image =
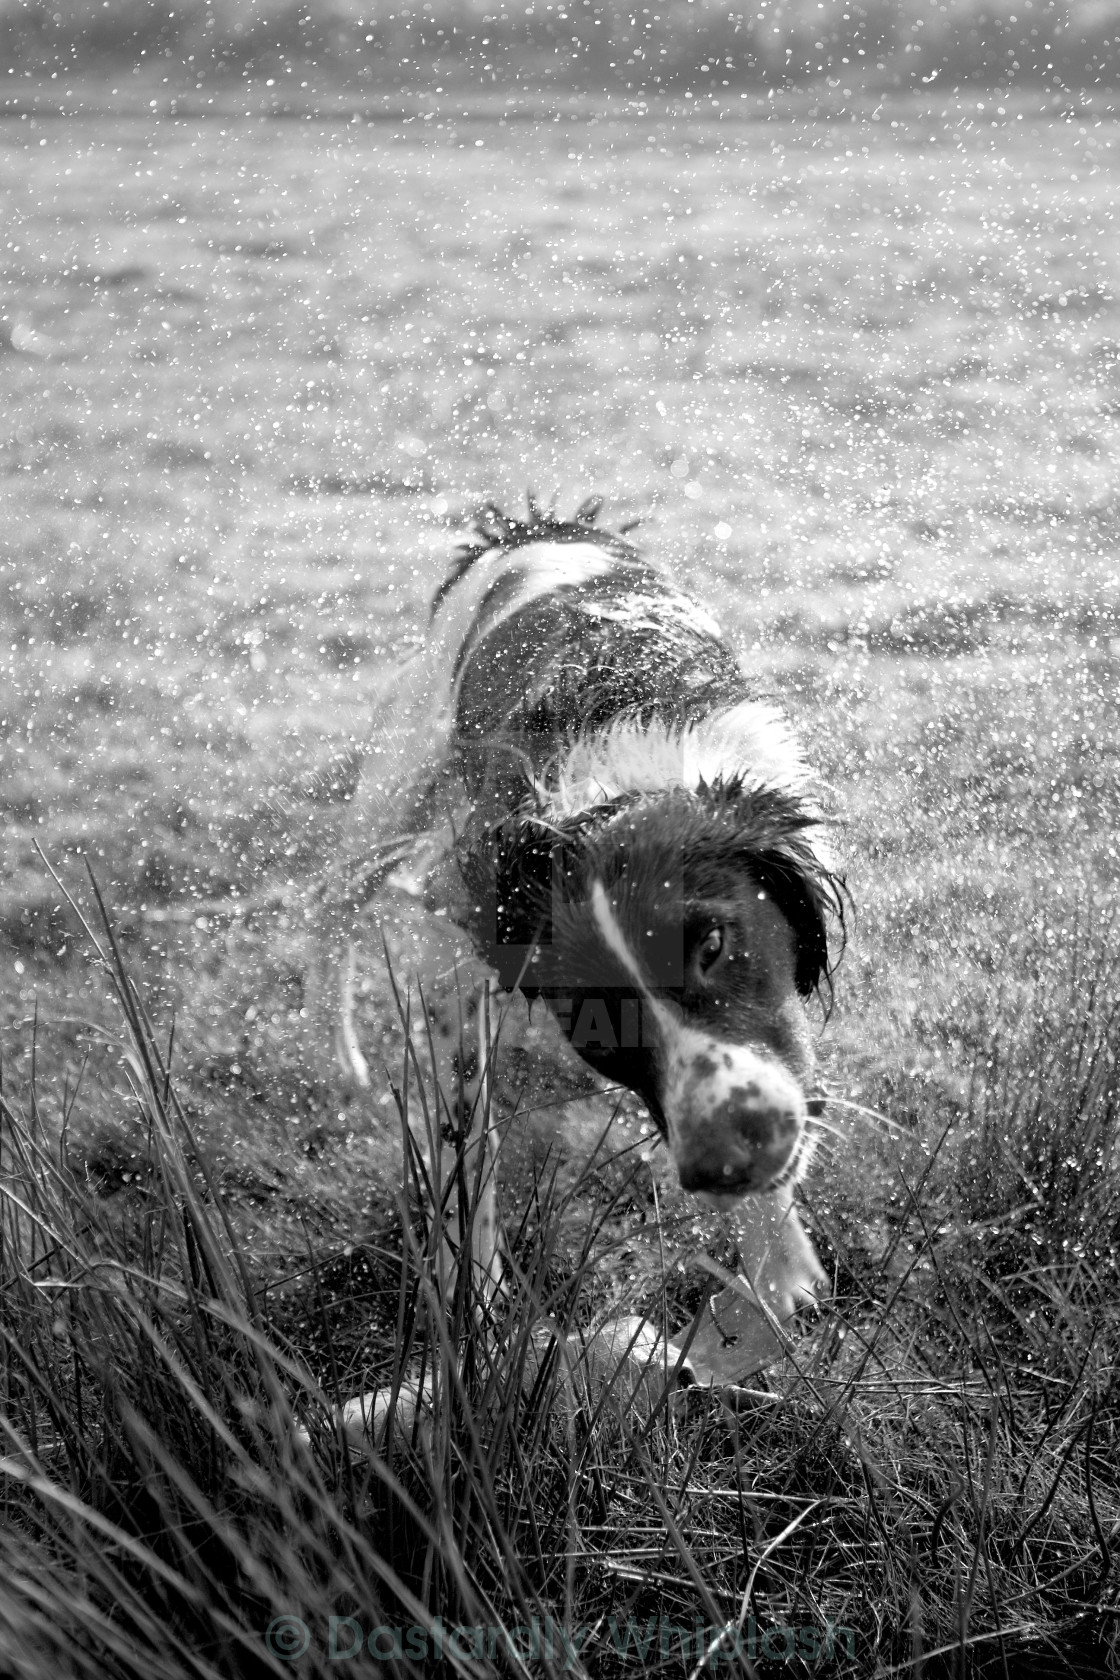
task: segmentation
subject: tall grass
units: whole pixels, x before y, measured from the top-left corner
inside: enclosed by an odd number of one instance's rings
[[[998,991],[980,1028],[971,1077],[970,1125],[963,1141],[954,1192],[963,1241],[973,1248],[978,1289],[972,1316],[1012,1322],[1023,1357],[1074,1380],[1100,1338],[1107,1347],[1116,1326],[1120,1279],[1120,953],[1116,915],[1090,914],[1083,906],[1041,931],[1050,948],[1039,961],[1034,981]],[[1102,1395],[1110,1396],[1113,1380],[1109,1374]]]
[[[388,1672],[425,1672],[435,1650],[460,1672],[481,1671],[458,1628],[476,1630],[498,1668],[526,1672],[520,1650],[544,1629],[533,1672],[586,1672],[561,1630],[575,1630],[581,1528],[607,1519],[615,1541],[652,1499],[688,1560],[665,1500],[671,1452],[663,1404],[635,1435],[610,1406],[610,1380],[574,1389],[562,1358],[600,1221],[588,1229],[574,1259],[554,1266],[560,1209],[542,1183],[532,1199],[533,1233],[517,1232],[499,1319],[476,1291],[470,1267],[448,1267],[448,1247],[469,1249],[476,1190],[466,1170],[465,1135],[445,1187],[411,1154],[426,1200],[406,1230],[382,1427],[364,1436],[342,1422],[338,1371],[325,1391],[299,1353],[277,1336],[194,1138],[161,1049],[105,916],[101,935],[87,928],[122,1022],[113,1042],[148,1135],[144,1208],[122,1216],[100,1200],[69,1158],[66,1117],[49,1126],[33,1083],[26,1107],[2,1097],[3,1461],[6,1526],[0,1533],[0,1640],[21,1675],[222,1675],[335,1672],[352,1641],[381,1628],[373,1654]],[[440,1122],[411,1048],[395,1090],[404,1127],[425,1132],[437,1160]],[[587,1404],[576,1432],[573,1395]],[[313,1265],[307,1307],[319,1294]],[[710,1621],[718,1608],[701,1583]]]
[[[1051,79],[1078,83],[1110,79],[1120,66],[1120,22],[1109,0],[954,0],[933,8],[908,0],[787,0],[729,7],[718,0],[661,0],[648,7],[621,7],[608,0],[573,0],[567,4],[499,4],[492,0],[436,0],[430,4],[360,4],[360,0],[190,0],[171,10],[144,0],[0,0],[0,59],[31,70],[88,68],[97,59],[118,63],[171,60],[197,72],[225,65],[244,70],[308,60],[343,80],[395,87],[420,81],[430,69],[493,88],[543,80],[580,87],[705,88],[807,81],[819,76],[872,74],[902,81]]]
[[[312,1264],[304,1300],[329,1352],[318,1375],[278,1331],[176,1096],[170,1048],[159,1043],[106,919],[94,946],[119,1018],[111,1040],[124,1074],[121,1109],[142,1115],[148,1140],[143,1193],[128,1210],[98,1197],[71,1157],[65,1114],[45,1114],[34,1089],[2,1097],[0,1162],[4,1524],[0,1529],[0,1633],[6,1672],[22,1677],[334,1675],[353,1641],[374,1635],[377,1671],[431,1673],[437,1635],[451,1672],[746,1674],[772,1657],[790,1674],[1104,1674],[1118,1606],[1113,1551],[1120,1528],[1116,1380],[1120,1008],[1115,928],[1072,921],[1020,992],[975,1028],[971,1087],[960,1110],[904,1090],[913,1130],[870,1205],[865,1170],[857,1205],[812,1189],[819,1239],[840,1284],[835,1309],[795,1340],[790,1360],[730,1409],[694,1391],[627,1410],[601,1369],[573,1383],[563,1361],[569,1331],[595,1322],[614,1206],[593,1214],[539,1182],[511,1235],[506,1291],[490,1306],[475,1293],[469,1268],[446,1269],[446,1242],[469,1245],[474,1193],[461,1138],[447,1196],[431,1180],[401,1207],[396,1326],[378,1377],[395,1394],[423,1395],[420,1407],[389,1406],[376,1440],[345,1432],[337,1406],[354,1383],[331,1353],[330,1317]],[[411,1132],[439,1132],[420,1057],[407,1052],[394,1088]],[[642,1310],[689,1316],[679,1289]]]

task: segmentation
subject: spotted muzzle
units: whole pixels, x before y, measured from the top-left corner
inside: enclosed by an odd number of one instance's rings
[[[732,1198],[771,1189],[791,1167],[808,1118],[806,1099],[799,1083],[782,1064],[747,1047],[730,1044],[682,1026],[667,1047],[662,1106],[670,1146],[683,1189]]]

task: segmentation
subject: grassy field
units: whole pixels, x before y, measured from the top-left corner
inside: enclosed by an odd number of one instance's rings
[[[205,118],[24,117],[1,126],[3,448],[0,954],[9,1292],[24,1338],[6,1339],[10,1456],[75,1502],[16,1520],[7,1633],[27,1675],[134,1672],[91,1611],[110,1590],[72,1534],[149,1532],[117,1473],[35,1445],[59,1392],[98,1441],[107,1345],[139,1356],[151,1317],[85,1318],[68,1343],[38,1269],[63,1253],[89,1293],[99,1252],[153,1265],[135,1232],[161,1206],[189,1256],[220,1189],[231,1222],[186,1291],[225,1301],[224,1373],[196,1404],[168,1373],[130,1399],[137,1420],[174,1419],[161,1474],[198,1461],[245,1394],[229,1373],[253,1366],[252,1405],[275,1406],[291,1372],[260,1363],[232,1250],[319,1380],[343,1397],[392,1368],[398,1309],[400,1139],[388,1077],[370,1105],[343,1101],[326,1050],[308,1057],[301,1034],[306,904],[342,809],[346,760],[475,503],[556,491],[568,507],[592,489],[722,615],[750,671],[790,709],[829,785],[856,916],[821,1054],[846,1109],[806,1188],[807,1215],[837,1286],[835,1306],[747,1425],[739,1460],[717,1415],[672,1422],[626,1450],[602,1442],[592,1507],[562,1505],[582,1537],[565,1574],[565,1530],[518,1554],[532,1581],[500,1609],[598,1629],[581,1659],[595,1675],[643,1666],[611,1645],[603,1617],[736,1618],[746,1582],[758,1627],[845,1625],[857,1643],[826,1672],[1044,1674],[1048,1641],[1101,1673],[1116,1617],[1117,1454],[1116,921],[1120,652],[1120,508],[1113,469],[1120,429],[1120,127],[1105,106],[1006,95],[875,97],[840,116],[818,97],[772,101],[767,115],[565,116],[444,107],[433,93],[401,122],[267,120],[229,104]],[[360,1589],[385,1510],[338,1465],[290,1507],[263,1493],[252,1467],[293,1468],[243,1436],[203,1502],[246,1580],[254,1536],[307,1522],[324,1556],[345,1493],[345,1566],[316,1578],[315,1614],[373,1614]],[[139,1674],[292,1672],[266,1651],[262,1633],[312,1582],[269,1548],[273,1572],[222,1606],[236,1640],[195,1604],[159,1656],[150,1562],[112,1580],[151,1605],[132,1625]],[[605,1221],[589,1271],[601,1299],[648,1303],[659,1256],[634,1230],[651,1216],[650,1168],[603,1167],[556,1226],[558,1276],[581,1278],[574,1228],[598,1199]],[[93,865],[179,1097],[121,1055],[111,981],[36,855],[39,845],[88,907]],[[612,1109],[549,1061],[529,1029],[501,1089],[561,1104],[524,1129],[537,1145],[583,1146]],[[363,1012],[373,1056],[400,1070],[400,1034],[387,982],[371,961]],[[456,1531],[461,1568],[486,1571],[494,1511]],[[666,1189],[661,1236],[672,1252],[695,1239],[695,1215]],[[153,1136],[190,1126],[187,1165],[153,1167]],[[474,1598],[453,1571],[458,1620],[492,1621],[498,1588]],[[449,1577],[419,1569],[409,1590],[436,1614]],[[672,1270],[669,1309],[687,1318],[696,1282]],[[672,1675],[696,1667],[673,1641],[655,1660]],[[35,1237],[10,1199],[45,1199]],[[640,1116],[624,1111],[622,1140],[646,1155]],[[625,1560],[640,1509],[643,1582]],[[633,1470],[646,1452],[668,1515]],[[322,1648],[299,1672],[336,1672]]]

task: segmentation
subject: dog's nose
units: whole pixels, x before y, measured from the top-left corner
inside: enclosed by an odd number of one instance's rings
[[[786,1169],[797,1148],[807,1117],[806,1100],[798,1082],[782,1064],[751,1049],[708,1039],[678,1046],[684,1054],[672,1055],[666,1081],[664,1108],[670,1145],[683,1189],[735,1196],[769,1189]],[[688,1032],[687,1039],[698,1040],[702,1035]]]

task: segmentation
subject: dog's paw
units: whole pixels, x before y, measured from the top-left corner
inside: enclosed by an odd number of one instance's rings
[[[351,1398],[333,1413],[333,1423],[350,1447],[384,1449],[391,1433],[394,1446],[408,1446],[415,1438],[417,1430],[423,1428],[431,1413],[431,1383],[420,1384],[412,1380],[404,1380],[395,1393],[391,1387],[364,1392]],[[303,1445],[310,1445],[310,1432],[301,1426],[296,1432]]]
[[[677,1385],[681,1351],[649,1321],[633,1315],[606,1321],[596,1332],[569,1336],[562,1354],[567,1364],[565,1392],[573,1395],[581,1409],[593,1414],[607,1404],[616,1414],[637,1416],[647,1422],[665,1393]]]
[[[792,1202],[792,1191],[776,1195],[745,1198],[732,1216],[732,1226],[739,1249],[739,1272],[765,1311],[783,1324],[802,1306],[817,1305],[829,1288],[829,1281]]]

